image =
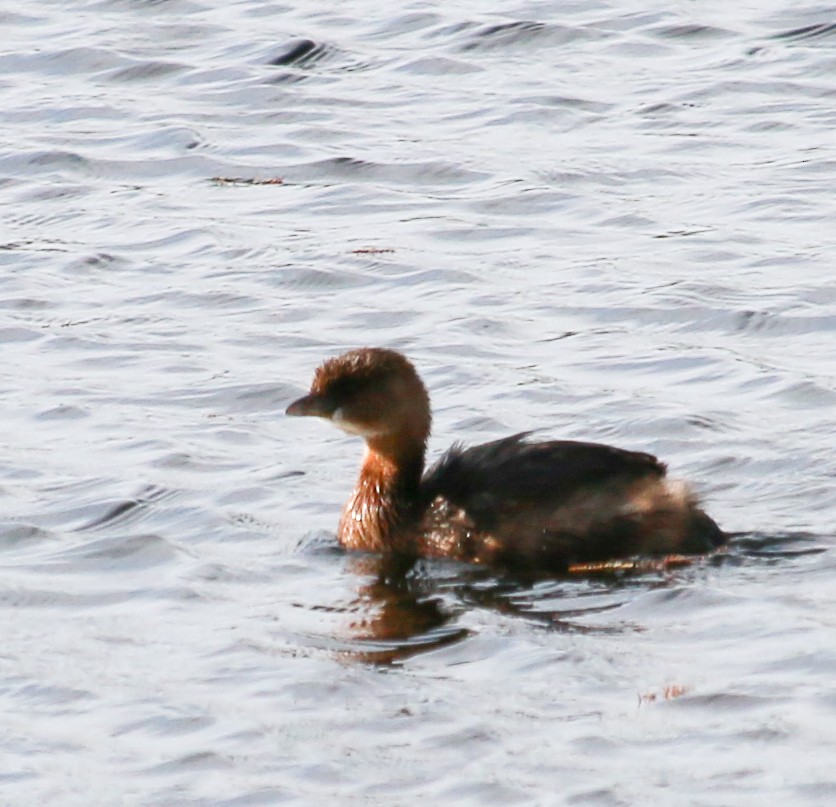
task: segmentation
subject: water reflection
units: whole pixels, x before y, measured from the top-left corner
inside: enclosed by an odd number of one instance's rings
[[[403,661],[414,655],[461,641],[469,635],[469,630],[450,624],[457,612],[443,606],[441,597],[426,588],[412,572],[414,565],[412,559],[395,556],[356,555],[349,558],[348,571],[367,580],[359,586],[358,595],[350,607],[360,615],[349,623],[350,647],[344,654],[359,661],[384,665]]]
[[[442,561],[416,561],[406,557],[353,554],[347,558],[346,572],[360,580],[356,596],[347,609],[352,615],[340,654],[358,662],[380,665],[398,664],[414,656],[463,641],[472,635],[472,630],[459,624],[463,615],[472,610],[487,610],[497,615],[526,620],[528,624],[559,632],[610,634],[639,629],[619,619],[607,624],[589,624],[585,618],[617,609],[644,590],[686,586],[703,569],[720,566],[773,562],[826,551],[817,536],[805,533],[773,535],[748,533],[735,536],[728,547],[709,556],[636,561],[607,565],[560,578],[508,575],[482,567]]]
[[[624,626],[588,626],[578,621],[579,617],[618,608],[628,596],[637,583],[625,575],[609,574],[606,578],[542,579],[506,576],[489,569],[439,561],[414,561],[408,558],[365,555],[353,555],[348,558],[347,571],[363,580],[349,608],[353,616],[348,625],[348,642],[341,652],[357,661],[376,664],[396,664],[417,655],[465,640],[471,635],[471,630],[458,624],[460,617],[471,610],[487,610],[497,615],[525,619],[529,624],[564,632],[613,632],[624,630]],[[662,581],[643,578],[641,586],[666,584]]]

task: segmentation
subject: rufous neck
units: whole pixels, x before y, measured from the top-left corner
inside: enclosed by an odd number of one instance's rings
[[[339,540],[346,548],[373,551],[409,551],[412,536],[409,529],[416,516],[420,498],[420,484],[424,460],[424,443],[408,446],[400,443],[395,451],[392,445],[378,439],[367,441],[366,452],[354,490],[344,510],[339,530]]]
[[[367,439],[366,450],[361,472],[381,476],[388,484],[397,487],[418,485],[423,471],[425,451],[425,443],[422,439],[400,435],[386,435]]]

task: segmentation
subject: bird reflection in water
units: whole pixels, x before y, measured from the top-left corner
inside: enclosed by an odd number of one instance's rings
[[[561,632],[584,633],[619,633],[633,628],[622,622],[607,626],[583,624],[578,618],[617,608],[633,596],[636,587],[663,587],[671,584],[675,571],[685,565],[680,557],[672,558],[670,563],[601,564],[601,568],[583,567],[562,580],[510,577],[484,567],[421,561],[396,555],[351,554],[347,558],[346,571],[362,581],[349,610],[353,613],[340,654],[359,662],[383,665],[397,664],[417,655],[459,643],[471,635],[471,630],[456,623],[462,614],[474,608],[523,619],[536,626]]]
[[[358,595],[350,607],[358,616],[349,623],[350,647],[343,650],[343,654],[361,662],[386,665],[401,662],[417,654],[440,648],[461,641],[469,635],[469,630],[450,624],[458,612],[454,609],[444,608],[438,593],[428,592],[418,579],[410,573],[414,561],[399,556],[354,554],[348,557],[347,571],[357,577],[367,579],[359,586]]]
[[[577,564],[564,576],[523,576],[485,567],[442,560],[419,560],[394,554],[345,554],[346,574],[360,581],[356,596],[346,610],[352,614],[338,651],[345,659],[376,665],[396,665],[416,656],[460,643],[474,634],[472,630],[461,625],[461,616],[478,609],[526,621],[529,625],[562,633],[615,634],[642,629],[619,618],[591,625],[587,617],[617,609],[645,590],[687,586],[701,570],[729,565],[775,564],[807,555],[817,555],[827,550],[817,535],[800,532],[771,535],[763,533],[736,533],[727,549],[704,556],[670,556],[663,558],[639,558],[599,563]]]

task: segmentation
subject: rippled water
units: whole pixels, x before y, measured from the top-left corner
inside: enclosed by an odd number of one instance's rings
[[[836,800],[836,615],[834,407],[836,196],[836,12],[827,4],[546,2],[381,3],[78,1],[4,5],[0,66],[0,337],[2,348],[0,591],[4,627],[0,666],[0,802],[11,804],[275,805],[284,804],[637,805],[825,805]],[[406,575],[334,549],[333,528],[358,464],[360,445],[317,423],[284,420],[282,412],[322,357],[362,343],[395,346],[414,358],[435,396],[434,455],[455,439],[478,441],[536,426],[553,436],[599,440],[655,452],[696,484],[716,520],[739,534],[726,555],[688,567],[621,578],[515,581],[452,564],[426,563]]]

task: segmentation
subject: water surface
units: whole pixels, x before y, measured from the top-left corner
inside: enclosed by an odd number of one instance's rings
[[[0,150],[0,338],[2,345],[0,595],[5,627],[0,663],[0,801],[11,804],[112,805],[444,804],[479,805],[823,805],[836,799],[836,644],[834,403],[836,196],[836,20],[831,6],[783,2],[713,3],[516,2],[511,4],[408,2],[394,9],[360,0],[340,3],[81,0],[5,7]],[[432,389],[435,411],[434,457],[455,439],[474,442],[537,426],[546,435],[602,441],[656,453],[697,486],[711,515],[738,536],[721,558],[629,576],[519,581],[452,564],[425,563],[405,575],[335,549],[334,526],[358,464],[360,445],[325,426],[282,417],[322,357],[365,343],[407,351]]]

